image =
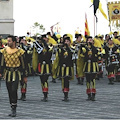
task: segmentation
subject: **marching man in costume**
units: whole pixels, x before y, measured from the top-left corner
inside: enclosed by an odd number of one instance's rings
[[[26,81],[22,75],[21,79],[22,78],[20,82],[21,92],[21,96],[19,100],[26,101],[26,97],[27,87],[27,79]],[[27,55],[27,51],[28,47],[27,48],[27,43],[26,39],[22,39],[20,44],[20,48],[24,50],[26,52],[24,53],[27,63],[26,67],[27,69],[27,73],[28,71],[28,63],[30,59],[29,59]]]
[[[23,79],[26,79],[27,74],[26,69],[26,63],[25,59],[24,54],[25,51],[21,49],[18,49],[16,46],[16,41],[17,41],[15,37],[13,36],[8,36],[8,47],[5,48],[1,50],[2,58],[1,57],[0,71],[0,75],[3,74],[3,68],[4,70],[5,68],[4,77],[6,81],[6,86],[8,91],[9,99],[10,104],[12,109],[12,113],[10,114],[9,115],[9,116],[14,117],[16,116],[17,98],[17,92],[18,88],[19,80],[21,80],[21,74],[23,75]]]
[[[105,50],[104,57],[105,61],[106,69],[108,73],[109,84],[115,84],[113,82],[115,77],[115,73],[115,69],[118,63],[119,63],[117,55],[119,52],[118,47],[114,44],[112,39],[110,37],[108,40],[108,44],[107,42],[106,45],[104,47],[104,52]],[[116,73],[117,74],[120,73],[119,71],[118,73]]]
[[[64,46],[59,48],[57,53],[56,54],[56,58],[53,64],[54,68],[53,67],[52,71],[56,71],[57,69],[57,77],[61,78],[62,80],[62,89],[64,94],[64,98],[63,101],[68,101],[69,85],[69,80],[72,80],[74,75],[73,64],[72,55],[72,51],[70,47],[71,42],[70,37],[67,37],[67,35],[64,39],[63,45]]]
[[[88,96],[88,100],[90,100],[94,101],[95,99],[96,90],[95,85],[95,80],[98,70],[99,72],[98,63],[98,52],[96,48],[96,47],[93,46],[93,40],[91,36],[88,36],[87,39],[87,45],[83,47],[82,45],[81,48],[81,54],[85,55],[84,56],[85,63],[84,65],[84,69],[86,80],[87,89],[86,92]]]
[[[80,51],[81,52],[79,48],[80,45],[83,44],[85,44],[80,40],[82,39],[82,35],[80,34],[79,34],[76,36],[77,40],[76,39],[77,46],[75,47],[78,47],[77,53],[78,57],[75,62],[76,62],[76,69],[78,84],[79,84],[83,85],[84,79],[84,74],[83,70],[84,64],[84,57],[80,55]]]
[[[48,41],[48,37],[47,39],[46,35],[42,35],[42,37],[40,41],[41,41],[39,45],[38,41],[36,44],[38,44],[38,48],[36,48],[38,57],[38,72],[40,76],[41,84],[42,89],[44,97],[43,98],[41,101],[47,102],[48,100],[48,78],[51,74],[51,66],[52,62],[51,60],[52,52],[52,48],[49,47],[47,43]],[[36,60],[34,61],[33,59],[33,62],[36,62]],[[41,50],[39,53],[40,48]]]

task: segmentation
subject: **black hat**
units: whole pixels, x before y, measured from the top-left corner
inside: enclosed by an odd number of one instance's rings
[[[78,35],[76,32],[75,37],[76,38],[78,38],[79,33]]]
[[[92,40],[92,36],[88,36],[86,41],[87,43],[88,39],[90,39],[91,38]]]
[[[67,34],[65,34],[64,33],[63,38],[67,37]]]
[[[66,37],[63,39],[63,43],[65,43],[65,40],[69,40],[71,43],[70,37]]]
[[[112,37],[109,37],[108,41],[111,40],[112,42]]]
[[[44,35],[41,35],[42,40],[43,38],[47,38],[46,34],[42,34]]]
[[[47,32],[47,35],[51,35],[51,33],[49,32]]]
[[[116,32],[118,35],[118,32],[116,31],[113,33],[113,36]]]
[[[81,37],[83,36],[81,34],[77,34],[76,38]]]

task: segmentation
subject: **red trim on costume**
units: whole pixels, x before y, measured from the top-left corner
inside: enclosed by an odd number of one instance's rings
[[[41,66],[39,62],[38,67],[38,72],[41,72]]]
[[[25,88],[21,88],[21,93],[26,93],[26,89]]]
[[[96,93],[96,89],[92,88],[91,91],[91,93]]]
[[[48,88],[43,88],[43,90],[42,88],[43,92],[48,92]]]
[[[117,72],[116,75],[120,75],[120,72]]]
[[[111,74],[111,78],[114,78],[115,76],[115,74]]]
[[[89,94],[91,93],[91,89],[86,89],[86,93]]]
[[[64,87],[63,92],[69,92],[69,88],[65,88]]]
[[[111,78],[111,75],[109,75],[106,77]]]
[[[108,80],[110,78],[114,78],[115,76],[115,74],[111,74],[109,75],[108,76]]]

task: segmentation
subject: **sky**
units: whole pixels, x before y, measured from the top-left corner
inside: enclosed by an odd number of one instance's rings
[[[91,35],[94,36],[94,31],[96,32],[95,34],[105,34],[110,32],[110,28],[108,26],[109,23],[103,16],[98,9],[97,13],[98,21],[97,26],[97,30],[94,30],[94,23],[93,7],[90,7],[92,3],[91,4],[91,0],[14,0],[13,9],[13,17],[15,21],[14,28],[14,34],[18,36],[21,36],[26,35],[27,32],[33,32],[32,29],[31,29],[34,23],[37,22],[44,25],[45,29],[46,29],[44,33],[48,32],[50,31],[50,27],[58,22],[59,22],[59,26],[61,27],[61,35],[68,33],[74,35],[76,29],[77,30],[78,29],[80,33],[82,33],[84,36],[85,22],[85,12],[87,15],[87,19],[90,32]],[[100,0],[102,4],[104,12],[105,12],[108,17],[107,4],[107,2],[114,1],[116,0]]]

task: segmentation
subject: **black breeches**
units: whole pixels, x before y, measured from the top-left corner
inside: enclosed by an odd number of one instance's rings
[[[40,77],[41,81],[42,91],[44,92],[48,92],[48,77],[50,76],[46,75],[41,75]]]
[[[8,91],[9,99],[10,104],[13,104],[11,103],[16,104],[17,104],[17,92],[18,88],[19,80],[16,76],[16,80],[14,81],[7,82],[6,80],[6,86]]]
[[[69,92],[69,77],[64,77],[66,78],[62,78],[62,86],[63,92]]]

